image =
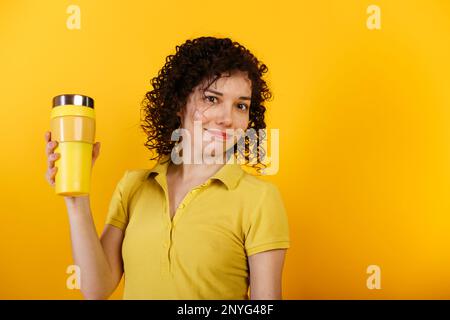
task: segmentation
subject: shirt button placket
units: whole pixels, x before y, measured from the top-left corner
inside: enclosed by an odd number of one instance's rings
[[[190,201],[192,196],[196,194],[200,189],[209,183],[204,183],[199,187],[195,188],[190,192],[179,206],[175,215],[174,220],[167,223],[167,227],[166,238],[163,244],[163,254],[161,266],[161,269],[164,276],[168,276],[170,272],[170,268],[171,260],[170,262],[171,254],[171,250],[173,233],[175,225],[175,221],[179,219],[181,211],[182,211],[186,208],[186,204]]]
[[[169,256],[170,252],[171,238],[172,226],[172,222],[168,221],[170,222],[167,222],[167,227],[165,231],[165,238],[163,242],[163,246],[161,260],[161,271],[163,276],[168,276],[169,274],[170,262]]]

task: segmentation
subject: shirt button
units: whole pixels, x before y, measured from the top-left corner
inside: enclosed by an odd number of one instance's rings
[[[180,205],[181,210],[182,209],[185,208],[185,204],[184,203]]]
[[[164,243],[164,247],[166,247],[166,249],[169,245],[169,242],[167,241],[165,242]]]

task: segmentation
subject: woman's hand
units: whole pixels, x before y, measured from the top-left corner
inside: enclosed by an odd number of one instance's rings
[[[51,139],[51,131],[47,131],[45,134],[46,147],[47,163],[47,170],[45,176],[48,183],[53,187],[55,186],[55,177],[58,169],[55,165],[55,161],[60,158],[60,154],[54,152],[56,147],[58,146],[58,142]],[[96,142],[93,147],[92,156],[92,167],[94,166],[95,162],[99,155],[100,151],[100,142]],[[73,199],[78,197],[66,197],[65,196],[66,200]]]

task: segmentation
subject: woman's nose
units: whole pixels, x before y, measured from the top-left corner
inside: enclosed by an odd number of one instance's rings
[[[231,126],[232,124],[232,107],[231,105],[227,105],[222,107],[217,117],[217,118],[216,122],[221,125],[227,127]]]

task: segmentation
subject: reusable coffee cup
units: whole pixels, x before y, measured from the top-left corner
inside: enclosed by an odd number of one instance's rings
[[[55,161],[55,165],[58,169],[55,178],[55,193],[64,196],[79,196],[89,194],[91,181],[92,153],[95,136],[95,121],[94,100],[88,96],[77,94],[62,94],[53,98],[53,103],[50,120],[51,124],[51,132],[52,140],[56,140],[59,143],[54,152],[60,154],[60,158]]]

